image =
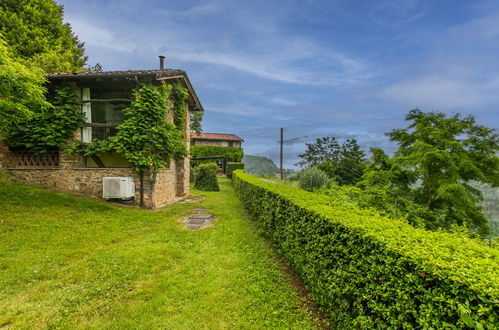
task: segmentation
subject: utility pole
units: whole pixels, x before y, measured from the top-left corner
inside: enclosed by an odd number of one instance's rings
[[[283,180],[283,145],[283,128],[280,128],[280,179]]]

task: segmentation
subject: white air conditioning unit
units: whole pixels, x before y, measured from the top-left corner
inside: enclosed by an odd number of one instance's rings
[[[135,186],[132,177],[103,177],[103,198],[106,199],[123,199],[121,200],[131,199],[135,197]]]

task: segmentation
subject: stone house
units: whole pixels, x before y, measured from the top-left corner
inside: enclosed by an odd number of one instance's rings
[[[238,136],[234,134],[210,133],[191,133],[191,146],[214,146],[233,147],[242,148],[242,143],[244,140]]]
[[[145,207],[155,209],[172,203],[187,196],[189,192],[189,181],[190,161],[188,157],[170,161],[169,166],[159,171],[151,181],[151,173],[145,173],[142,178],[130,168],[128,161],[117,153],[103,153],[96,157],[72,156],[61,150],[39,155],[20,150],[14,150],[7,145],[5,141],[0,141],[0,167],[5,168],[15,180],[21,183],[41,186],[58,191],[77,192],[101,198],[103,193],[103,177],[132,177],[135,185],[135,201],[142,200]],[[204,111],[185,71],[163,68],[163,61],[161,57],[160,70],[141,70],[102,72],[56,73],[47,75],[49,91],[50,85],[64,82],[75,87],[81,101],[82,111],[86,114],[87,120],[75,133],[75,137],[85,142],[90,142],[94,139],[105,139],[115,134],[117,126],[125,120],[123,111],[131,102],[132,90],[142,84],[158,85],[162,83],[177,80],[188,90],[185,140],[188,150],[190,145],[189,117],[191,111]],[[170,111],[169,120],[173,122],[173,116]]]

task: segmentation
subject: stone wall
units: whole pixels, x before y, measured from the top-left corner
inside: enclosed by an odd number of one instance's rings
[[[15,158],[5,142],[0,140],[0,169],[6,169],[14,180],[23,184],[34,185],[58,191],[80,193],[99,198],[103,198],[102,182],[103,177],[133,177],[135,188],[135,202],[140,204],[140,176],[128,168],[85,168],[83,156],[79,155],[72,156],[61,152],[59,156],[59,168],[20,168],[15,166]],[[156,174],[145,173],[143,178],[144,186],[144,206],[153,209],[163,207],[185,197],[189,194],[189,181],[190,159],[186,157],[177,161],[171,161],[169,168],[162,169]],[[190,146],[189,113],[187,113],[185,142],[188,150]],[[76,139],[80,137],[81,131],[79,128],[75,134]],[[169,120],[173,121],[172,112],[169,113]]]
[[[216,146],[229,147],[229,141],[217,140],[204,140],[196,139],[195,141],[194,139],[192,145],[199,146]],[[241,147],[241,142],[237,141],[232,141],[232,146],[230,147]]]

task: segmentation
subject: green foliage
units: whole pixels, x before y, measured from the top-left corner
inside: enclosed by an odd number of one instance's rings
[[[133,169],[137,171],[142,171],[151,169],[154,172],[167,166],[169,160],[181,158],[186,155],[186,148],[183,137],[183,126],[175,127],[175,125],[168,121],[168,98],[171,86],[163,85],[157,87],[145,85],[134,91],[135,98],[132,102],[131,106],[125,110],[126,119],[124,123],[119,126],[117,135],[109,139],[108,148],[122,154],[131,164]]]
[[[106,140],[95,140],[90,143],[86,143],[79,141],[75,141],[66,149],[70,153],[80,153],[87,156],[95,155],[105,152],[117,152],[123,155],[132,165],[132,169],[138,172],[149,170],[155,172],[168,165],[169,160],[181,158],[187,154],[183,136],[184,130],[182,125],[178,128],[168,120],[168,99],[172,85],[162,85],[158,87],[144,85],[134,91],[134,99],[130,107],[125,110],[126,119],[123,124],[118,126],[118,133]]]
[[[204,191],[219,191],[219,188],[217,180],[217,176],[216,176],[218,168],[216,164],[211,163],[207,164],[202,164],[198,166],[194,169],[195,173],[195,185],[194,183],[195,188]]]
[[[208,146],[191,146],[190,153],[192,158],[205,157],[209,157],[220,156],[233,161],[238,162],[242,161],[243,155],[243,148],[234,147]],[[215,159],[211,160],[191,160],[191,166],[195,167],[200,164],[205,163],[212,163],[218,161]]]
[[[302,279],[315,300],[332,320],[335,328],[426,328],[430,329],[474,327],[478,329],[494,329],[499,321],[499,309],[497,302],[499,291],[499,251],[486,247],[480,242],[455,234],[429,231],[414,227],[402,221],[389,219],[369,210],[362,210],[350,205],[333,205],[329,197],[277,184],[262,181],[240,171],[234,171],[233,184],[242,203],[258,223],[263,232],[272,240]]]
[[[65,72],[82,71],[88,57],[85,57],[83,44],[72,31],[70,25],[63,23],[63,7],[50,0],[16,0],[8,1],[2,0],[0,4],[0,33],[12,49],[14,56],[20,59],[31,62],[49,72]]]
[[[202,111],[192,111],[190,114],[190,126],[191,132],[200,133],[203,131],[202,128],[202,121],[204,112]]]
[[[231,178],[232,176],[232,172],[235,170],[240,169],[244,170],[245,166],[245,164],[244,163],[236,162],[228,162],[226,165],[226,173],[227,177]]]
[[[174,119],[174,123],[178,130],[185,131],[185,125],[187,118],[187,109],[186,100],[189,94],[187,89],[182,86],[181,82],[178,79],[172,86],[170,94],[173,102]]]
[[[9,145],[13,147],[23,147],[30,151],[37,153],[43,153],[52,150],[58,149],[65,145],[67,141],[73,137],[77,128],[81,126],[84,121],[84,116],[79,108],[80,103],[73,87],[65,85],[56,88],[53,95],[50,100],[54,107],[43,107],[37,110],[30,119],[25,122],[13,126],[8,130],[6,139]]]
[[[41,111],[42,109],[49,108],[50,104],[46,102],[44,94],[45,90],[43,86],[45,79],[41,70],[32,66],[26,66],[14,59],[11,52],[2,39],[0,39],[0,131],[4,131],[9,127],[27,120],[33,115],[33,111]]]
[[[250,174],[262,177],[275,177],[278,172],[278,169],[274,162],[270,159],[262,156],[244,155],[243,160],[242,160],[245,165],[245,171]]]
[[[299,184],[301,188],[307,191],[313,191],[321,188],[325,186],[329,185],[330,180],[328,176],[325,172],[318,168],[314,167],[308,167],[300,173]]]
[[[354,184],[360,181],[366,162],[365,157],[365,153],[363,152],[355,139],[348,139],[341,146],[334,137],[317,138],[315,143],[306,143],[307,149],[304,153],[299,155],[303,160],[296,164],[300,166],[314,166],[326,172],[329,177],[333,179],[341,185]]]
[[[408,192],[416,204],[423,206],[433,215],[427,218],[429,228],[449,227],[454,224],[461,225],[466,225],[482,234],[487,232],[488,228],[487,220],[479,203],[483,199],[480,191],[471,185],[472,181],[499,185],[499,158],[496,154],[499,149],[499,136],[491,129],[476,124],[475,119],[471,116],[462,119],[459,114],[448,117],[442,113],[434,112],[425,113],[416,109],[409,112],[405,119],[411,122],[407,128],[394,130],[387,134],[391,140],[397,142],[399,147],[391,163],[394,170],[405,173],[401,178],[390,177],[387,181],[403,190]]]

